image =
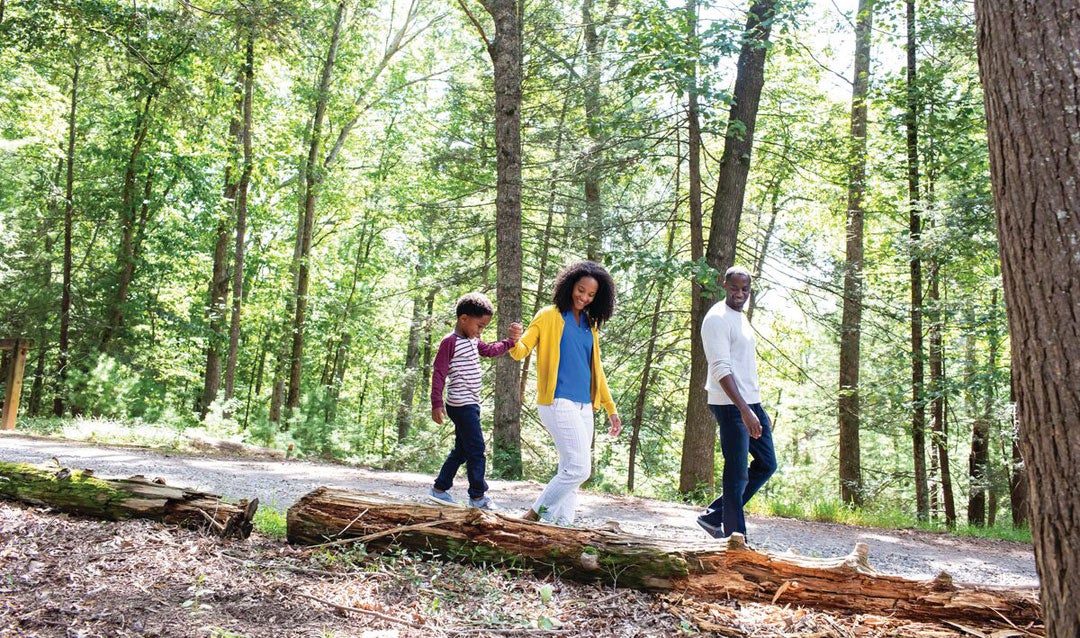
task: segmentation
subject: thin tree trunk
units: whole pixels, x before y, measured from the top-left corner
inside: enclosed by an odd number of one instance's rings
[[[238,359],[244,286],[245,250],[248,194],[254,165],[252,142],[253,130],[254,53],[255,29],[253,22],[249,22],[248,26],[243,79],[244,89],[241,134],[243,153],[243,167],[239,184],[236,192],[234,257],[233,262],[232,303],[230,322],[228,348],[224,378],[224,397],[226,416],[231,416],[231,411],[228,404],[234,396],[236,371],[238,366]]]
[[[707,366],[700,334],[701,323],[707,308],[705,289],[695,277],[691,283],[690,348],[691,363],[680,470],[679,492],[687,494],[703,489],[711,490],[714,483],[714,455],[716,427],[709,411],[705,386]],[[704,231],[700,165],[701,143],[697,81],[698,62],[694,61],[689,68],[687,95],[687,149],[688,215],[691,260],[697,264],[704,258]],[[698,0],[687,0],[685,11],[687,37],[697,45]]]
[[[859,0],[856,26],[854,78],[851,111],[850,150],[848,161],[848,194],[846,218],[846,259],[840,345],[838,408],[839,432],[839,472],[841,500],[845,503],[861,506],[863,497],[860,451],[860,368],[861,322],[863,290],[863,267],[864,205],[866,170],[867,99],[869,84],[873,0]]]
[[[116,260],[117,286],[106,315],[106,324],[99,341],[99,352],[106,352],[110,351],[111,341],[123,327],[124,317],[124,309],[134,277],[136,258],[135,237],[138,233],[136,218],[135,178],[138,171],[142,148],[150,128],[150,113],[155,93],[149,92],[137,117],[131,150],[126,166],[121,195],[120,223],[121,239]]]
[[[912,358],[911,381],[912,410],[911,433],[912,439],[917,519],[926,521],[929,514],[929,507],[926,472],[925,434],[926,430],[924,353],[923,346],[923,304],[921,247],[922,211],[918,146],[918,114],[920,107],[917,82],[915,4],[913,0],[906,2],[907,45],[907,108],[906,113],[910,252],[911,318],[910,333]]]
[[[595,0],[584,0],[582,5],[583,35],[585,54],[584,100],[585,129],[591,143],[583,160],[583,177],[586,230],[586,254],[588,259],[599,262],[602,258],[603,212],[601,197],[601,170],[602,154],[605,143],[604,130],[601,121],[601,74],[603,38],[597,29],[607,21],[603,18],[597,20],[594,16]],[[609,4],[609,10],[614,4],[613,0]]]
[[[294,274],[291,325],[291,348],[288,357],[288,381],[285,405],[289,410],[295,410],[299,405],[301,390],[304,338],[307,314],[307,299],[310,277],[310,260],[314,229],[317,192],[324,178],[323,168],[319,162],[323,131],[330,96],[329,91],[345,18],[347,2],[338,2],[330,41],[321,72],[309,136],[308,152],[302,173],[302,202],[298,224],[293,266]]]
[[[652,367],[654,363],[654,355],[659,327],[660,314],[665,296],[662,289],[657,289],[650,325],[649,338],[647,343],[637,396],[635,401],[631,437],[628,454],[627,491],[633,493],[635,486],[635,476],[636,458],[640,443],[640,435],[644,419],[645,407],[650,382],[652,378]],[[666,254],[670,258],[674,252],[674,240],[676,231],[674,215],[668,235],[668,242]]]
[[[68,122],[68,140],[66,156],[63,265],[58,364],[57,376],[59,381],[53,407],[54,416],[63,416],[67,388],[66,384],[69,360],[69,341],[71,305],[72,271],[73,194],[73,175],[76,129],[77,100],[81,65],[78,60],[82,47],[77,45],[75,50]]]
[[[521,241],[522,207],[521,105],[522,95],[522,4],[517,0],[483,0],[483,5],[494,20],[495,35],[493,40],[485,40],[493,63],[497,165],[496,223],[496,253],[497,275],[496,294],[499,306],[498,335],[508,334],[510,323],[520,320],[522,308],[522,256]],[[516,480],[522,476],[519,385],[520,364],[509,357],[498,357],[495,364],[495,401],[493,435],[493,469],[496,476]]]
[[[943,329],[943,313],[941,309],[939,265],[935,262],[931,267],[930,279],[931,283],[930,297],[933,315],[929,337],[929,359],[930,369],[931,411],[933,434],[933,442],[940,473],[942,505],[947,527],[954,528],[956,521],[955,502],[952,490],[951,473],[948,455],[948,435],[946,417],[946,402],[947,392],[944,375],[944,361],[942,335]]]
[[[407,438],[410,430],[412,409],[416,388],[419,382],[419,358],[420,351],[419,344],[423,325],[425,321],[424,313],[425,303],[419,287],[413,301],[413,312],[401,383],[400,401],[398,405],[396,421],[397,427],[397,439],[399,443],[404,442]],[[420,267],[417,267],[417,277],[420,277]]]

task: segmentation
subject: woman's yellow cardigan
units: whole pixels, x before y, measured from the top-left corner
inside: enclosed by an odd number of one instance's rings
[[[553,305],[544,308],[538,312],[521,338],[509,352],[510,356],[520,361],[536,348],[537,405],[549,405],[553,403],[559,364],[561,337],[565,322],[558,308]],[[590,394],[594,410],[603,407],[610,416],[617,413],[603,370],[600,359],[599,334],[596,328],[592,327],[593,344],[592,353]]]

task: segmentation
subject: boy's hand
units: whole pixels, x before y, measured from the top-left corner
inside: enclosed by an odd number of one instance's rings
[[[516,342],[519,340],[523,333],[523,325],[519,322],[515,322],[510,325],[509,330],[508,337]]]
[[[618,414],[613,414],[609,416],[610,427],[609,432],[609,436],[616,437],[620,434],[622,427],[621,419]]]
[[[432,418],[436,423],[441,425],[443,423],[446,413],[444,408],[441,407],[437,408],[432,408]]]

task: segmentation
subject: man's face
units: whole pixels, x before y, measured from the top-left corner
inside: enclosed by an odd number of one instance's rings
[[[740,311],[749,297],[751,288],[750,277],[740,274],[733,274],[724,282],[723,287],[726,293],[725,303],[734,310]]]

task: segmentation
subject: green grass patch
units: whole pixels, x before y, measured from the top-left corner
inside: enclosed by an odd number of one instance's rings
[[[255,515],[253,523],[256,531],[275,539],[284,539],[287,534],[287,526],[286,513],[271,506],[260,506]]]

